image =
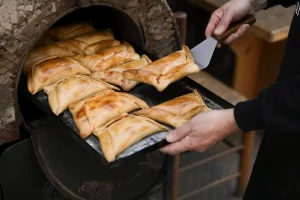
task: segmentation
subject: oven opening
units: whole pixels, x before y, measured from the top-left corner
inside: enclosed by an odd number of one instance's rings
[[[128,15],[125,11],[123,11],[118,8],[107,6],[89,6],[91,7],[82,8],[73,12],[67,14],[58,20],[47,30],[44,33],[40,38],[36,40],[36,45],[32,49],[45,44],[39,44],[39,42],[47,32],[49,29],[70,24],[75,23],[83,23],[87,22],[92,24],[92,25],[96,30],[100,30],[111,29],[113,32],[115,38],[121,42],[125,41],[129,43],[139,55],[146,54],[152,60],[154,56],[150,55],[144,47],[145,43],[145,40],[142,26]],[[27,87],[27,76],[22,72],[19,79],[18,88],[17,98],[22,117],[25,123],[29,123],[47,116],[43,110],[36,104],[40,102],[34,102],[27,97],[24,93],[24,87],[28,88]]]

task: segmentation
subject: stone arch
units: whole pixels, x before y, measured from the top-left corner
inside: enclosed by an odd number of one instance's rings
[[[0,3],[0,92],[2,96],[0,103],[0,144],[6,142],[19,138],[18,126],[21,120],[18,107],[16,90],[20,73],[20,67],[22,66],[27,54],[43,33],[59,19],[68,13],[78,10],[80,7],[76,0],[35,0],[31,1],[27,0],[2,0]],[[95,0],[85,1],[83,0],[78,3],[87,3],[87,5],[104,5],[117,8],[129,14],[132,18],[139,26],[144,36],[145,42],[143,48],[153,55],[158,58],[162,57],[180,49],[180,43],[179,34],[176,21],[171,10],[165,0]]]

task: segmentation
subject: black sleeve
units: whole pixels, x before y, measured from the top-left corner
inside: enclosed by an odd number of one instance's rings
[[[267,5],[265,9],[267,9],[274,6],[278,5],[282,5],[283,7],[287,7],[291,6],[297,2],[297,0],[267,0]]]
[[[281,81],[274,84],[261,92],[256,99],[251,100],[239,103],[235,106],[234,111],[235,118],[238,125],[244,132],[261,129],[266,129],[274,133],[300,133],[300,74],[296,74],[288,80]]]

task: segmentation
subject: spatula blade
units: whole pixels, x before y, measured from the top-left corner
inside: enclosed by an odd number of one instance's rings
[[[199,66],[201,70],[207,67],[209,64],[215,49],[218,42],[217,40],[211,37],[208,38],[190,50],[194,58],[195,63]]]

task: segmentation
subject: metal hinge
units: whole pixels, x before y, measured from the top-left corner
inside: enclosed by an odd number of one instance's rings
[[[81,7],[87,7],[91,5],[91,4],[90,0],[78,0],[78,5]]]

